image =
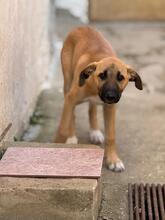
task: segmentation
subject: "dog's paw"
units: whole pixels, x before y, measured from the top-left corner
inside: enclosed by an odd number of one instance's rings
[[[119,158],[116,162],[111,162],[107,163],[107,166],[109,170],[116,172],[121,172],[125,170],[125,167],[123,163]]]
[[[72,136],[74,137],[68,137],[65,143],[68,144],[77,144],[78,142],[78,140],[76,136]]]
[[[102,144],[104,141],[104,136],[100,130],[90,130],[90,139],[91,143],[96,144]]]

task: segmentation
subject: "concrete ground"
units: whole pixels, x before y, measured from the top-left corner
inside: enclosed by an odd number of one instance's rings
[[[124,22],[118,23],[112,23],[92,23],[91,25],[99,29],[112,44],[118,55],[122,59],[127,63],[135,68],[142,77],[144,85],[144,90],[140,91],[135,88],[133,82],[128,86],[118,106],[117,119],[117,134],[118,152],[125,165],[126,169],[124,173],[114,173],[108,170],[103,165],[103,192],[101,208],[100,209],[99,220],[128,220],[127,190],[127,186],[129,182],[133,183],[137,182],[150,183],[163,183],[165,179],[165,125],[164,121],[165,117],[165,63],[164,59],[165,55],[165,23],[130,23]],[[23,138],[25,140],[30,140],[42,142],[52,142],[60,117],[63,103],[62,84],[62,76],[59,64],[55,78],[55,85],[52,89],[43,91],[39,98],[35,113],[31,120],[30,130],[26,132]],[[81,22],[73,17],[66,11],[61,10],[57,12],[57,34],[59,39],[63,40],[68,32],[75,26],[81,25]],[[78,116],[76,121],[77,133],[80,143],[89,143],[89,138],[88,133],[89,129],[87,111],[88,113],[87,104],[84,104],[77,107]],[[100,126],[103,131],[102,110],[100,106],[98,115],[100,122]],[[36,137],[31,136],[31,133],[36,133]]]

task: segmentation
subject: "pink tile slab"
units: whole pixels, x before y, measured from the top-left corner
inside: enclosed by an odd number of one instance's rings
[[[0,161],[0,176],[22,176],[27,177],[25,176],[32,177],[86,177],[91,178],[100,177],[101,173],[102,164],[103,158],[103,149],[95,149],[71,148],[32,148],[28,147],[24,148],[16,147],[9,147]]]

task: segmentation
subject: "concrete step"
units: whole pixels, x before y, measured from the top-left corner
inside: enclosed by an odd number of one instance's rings
[[[5,163],[8,168],[5,170],[5,177],[1,166],[4,159],[6,161],[12,157],[7,158],[7,154],[3,156],[0,162],[0,171],[1,175],[0,180],[0,220],[38,220],[96,220],[97,218],[101,195],[101,175],[92,176],[90,175],[82,176],[78,175],[75,179],[74,175],[66,177],[59,177],[54,174],[48,177],[44,172],[36,178],[33,172],[33,168],[31,171],[32,176],[23,174],[22,175],[17,174],[12,176],[14,166],[18,170],[17,164],[19,156],[21,156],[20,152],[24,149],[25,151],[32,147],[32,149],[38,149],[40,153],[42,148],[48,148],[52,153],[53,147],[57,153],[57,148],[61,151],[61,147],[80,149],[85,149],[83,145],[72,145],[50,144],[16,142],[18,143],[4,143],[3,148],[13,150],[13,148],[18,151],[18,155],[15,151],[15,160],[8,160],[9,164]],[[102,150],[96,146],[89,145],[86,149],[89,154],[89,149],[94,152],[100,151],[100,160],[104,159],[103,158]],[[29,170],[27,164],[23,166],[24,170]],[[80,159],[85,161],[85,156]],[[25,156],[23,160],[28,161]],[[29,167],[34,168],[31,163]],[[39,162],[37,167],[40,167]],[[19,175],[19,177],[15,176]]]

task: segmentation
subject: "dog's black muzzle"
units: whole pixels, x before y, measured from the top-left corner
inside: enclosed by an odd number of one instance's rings
[[[121,93],[117,87],[115,87],[103,86],[101,90],[100,91],[99,95],[102,101],[108,104],[112,104],[116,103],[120,100],[121,96]]]

